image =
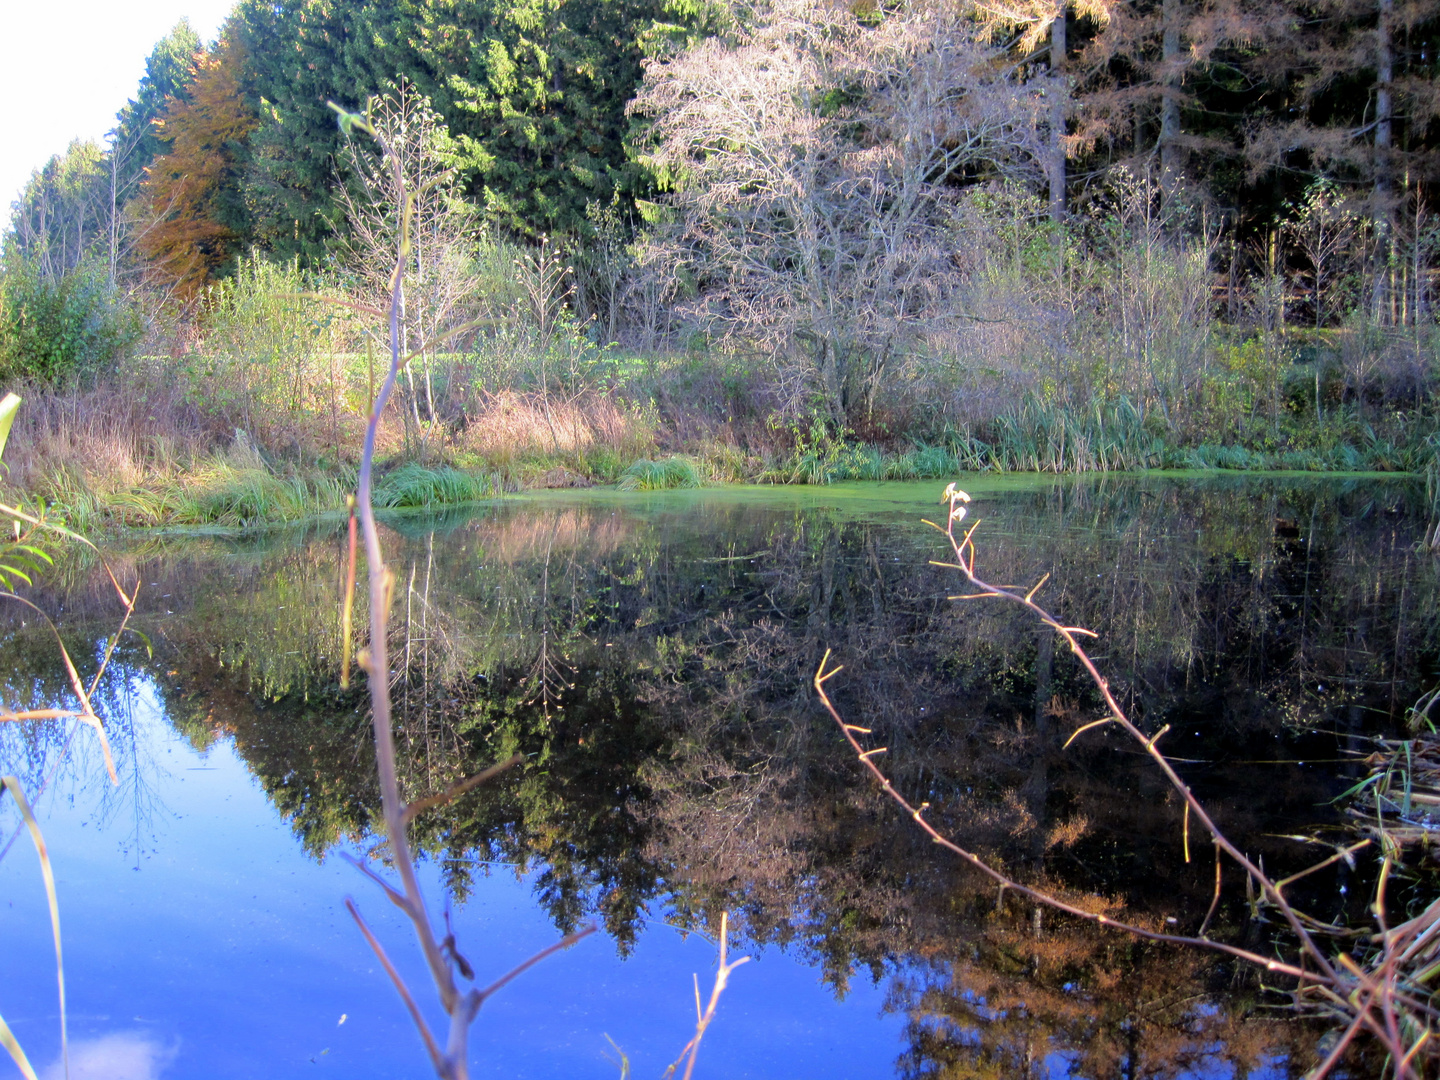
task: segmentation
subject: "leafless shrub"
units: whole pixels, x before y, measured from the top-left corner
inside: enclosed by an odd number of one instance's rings
[[[475,262],[476,211],[455,192],[455,176],[445,163],[450,149],[448,131],[428,101],[405,81],[377,103],[374,121],[388,148],[384,161],[351,143],[347,148],[347,167],[355,183],[336,186],[351,231],[346,242],[351,270],[359,280],[361,301],[382,312],[391,296],[390,261],[404,232],[405,272],[398,297],[400,343],[410,416],[421,435],[422,449],[428,445],[427,427],[438,420],[435,385],[437,367],[444,388],[452,387],[455,354],[446,335],[471,318],[480,282]],[[416,388],[413,360],[420,360],[421,385]]]
[[[1114,349],[1119,385],[1149,407],[1158,407],[1169,425],[1173,406],[1193,393],[1205,371],[1212,322],[1213,277],[1209,267],[1216,246],[1213,234],[1202,226],[1198,232],[1186,227],[1185,208],[1154,178],[1118,170],[1111,199],[1099,211],[1100,258],[1108,272],[1101,287],[1107,325],[1119,335]]]
[[[654,160],[683,179],[672,200],[679,220],[664,238],[678,272],[693,275],[699,294],[682,309],[697,326],[724,339],[748,341],[786,355],[808,394],[819,394],[836,422],[866,417],[884,380],[893,374],[924,329],[949,320],[957,280],[942,226],[956,176],[977,169],[1010,176],[1030,173],[1041,151],[1035,132],[1039,98],[998,75],[993,52],[975,40],[959,9],[935,4],[891,14],[870,25],[847,10],[811,0],[777,0],[728,41],[712,38],[670,61],[652,64],[633,108],[652,119],[657,140]]]

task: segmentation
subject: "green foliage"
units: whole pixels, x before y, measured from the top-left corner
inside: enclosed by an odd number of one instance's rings
[[[431,102],[458,143],[454,161],[467,197],[498,225],[523,235],[586,232],[585,204],[609,201],[618,192],[628,211],[633,195],[648,193],[646,174],[626,158],[627,105],[642,77],[642,59],[695,23],[693,5],[655,0],[495,0],[459,5],[437,0],[375,0],[339,6],[326,0],[241,0],[229,29],[248,50],[247,92],[263,123],[250,140],[245,184],[257,242],[272,251],[318,265],[326,258],[329,239],[343,231],[343,214],[331,186],[343,139],[325,101],[353,107],[402,77]]]
[[[774,416],[769,423],[773,429],[786,428],[793,442],[793,448],[789,456],[763,474],[762,480],[770,482],[819,485],[859,475],[871,459],[864,448],[848,441],[849,431],[836,425],[817,409],[802,417],[792,419],[787,423]]]
[[[21,398],[13,392],[8,392],[0,402],[0,455],[2,455],[21,402]]]
[[[110,175],[104,152],[95,142],[73,140],[63,155],[52,156],[42,167],[34,171],[13,206],[11,228],[5,244],[46,278],[54,281],[78,268],[100,241],[107,240],[110,203]]]
[[[144,330],[139,312],[106,277],[100,268],[89,263],[56,279],[47,278],[33,261],[12,257],[0,272],[0,380],[32,379],[52,384],[76,378],[89,378],[114,365],[137,345]]]
[[[643,187],[643,173],[626,161],[625,140],[630,124],[625,109],[641,79],[646,39],[684,33],[675,11],[661,0],[493,0],[455,22],[436,11],[432,16],[439,48],[421,50],[426,61],[449,71],[454,113],[452,125],[462,148],[456,162],[468,173],[474,197],[492,221],[520,234],[587,232],[586,203],[608,203],[618,194],[627,200]],[[461,49],[452,49],[450,42],[465,42]]]
[[[42,565],[53,566],[54,562],[45,542],[57,532],[64,533],[64,521],[51,521],[43,502],[37,502],[32,513],[22,516],[10,514],[13,534],[0,543],[0,588],[13,591],[21,581],[30,586],[35,582],[32,576],[40,571]],[[12,392],[0,399],[0,456],[3,452],[22,400],[19,396]]]
[[[1222,344],[1216,350],[1216,359],[1220,374],[1208,381],[1207,390],[1214,394],[1222,410],[1233,415],[1246,414],[1253,418],[1259,412],[1273,417],[1283,406],[1282,390],[1285,373],[1290,364],[1289,358],[1276,342],[1257,333],[1238,344]]]
[[[421,508],[441,504],[454,504],[478,501],[493,496],[498,490],[492,478],[475,475],[448,467],[430,468],[410,462],[380,478],[375,485],[373,501],[377,508]]]
[[[164,114],[169,98],[184,98],[193,59],[203,44],[187,18],[182,18],[168,34],[157,43],[146,61],[146,73],[141,79],[135,96],[118,112],[111,152],[115,157],[117,199],[123,204],[135,195],[136,188],[146,169],[165,148],[165,143],[155,129],[154,122]]]
[[[685,488],[697,488],[703,486],[703,481],[694,461],[689,458],[677,455],[656,461],[640,458],[621,474],[619,485],[622,490],[648,491]]]
[[[182,367],[194,404],[222,419],[227,428],[239,427],[262,445],[277,447],[295,440],[294,431],[315,415],[333,417],[352,397],[360,405],[359,376],[341,355],[355,337],[357,316],[352,309],[326,301],[327,281],[300,269],[296,261],[278,265],[253,255],[240,263],[234,275],[210,288],[204,349],[185,358]],[[331,444],[332,456],[340,457],[340,447]]]

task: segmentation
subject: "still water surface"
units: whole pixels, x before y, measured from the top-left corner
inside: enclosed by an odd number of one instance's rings
[[[1209,904],[1214,865],[1184,860],[1178,807],[1130,748],[1101,730],[1060,752],[1068,731],[1098,715],[1094,696],[1069,658],[1007,609],[953,603],[941,537],[926,527],[940,484],[626,495],[581,493],[526,497],[437,519],[394,519],[386,543],[398,578],[394,624],[403,768],[411,797],[434,792],[517,751],[526,764],[416,823],[427,889],[483,981],[589,920],[603,931],[527,974],[488,1003],[475,1030],[473,1068],[477,1076],[572,1077],[662,1074],[693,1027],[693,973],[709,988],[719,912],[731,910],[739,950],[758,958],[736,972],[702,1054],[700,1074],[721,1077],[1121,1076],[1290,1077],[1312,1064],[1314,1033],[1273,1012],[1247,972],[1043,917],[943,859],[876,800],[807,685],[826,647],[847,667],[833,687],[847,716],[873,729],[899,786],[932,805],[931,817],[1014,872],[1125,916],[1195,929]],[[57,724],[0,729],[0,766],[32,791],[55,864],[64,930],[74,1076],[423,1076],[424,1058],[401,1005],[340,903],[352,894],[414,987],[425,988],[422,965],[392,908],[338,853],[379,858],[371,826],[378,807],[363,697],[337,687],[342,530],[328,527],[256,540],[165,539],[118,553],[121,573],[144,581],[136,634],[122,644],[102,692],[122,783],[110,789],[90,740]],[[1015,583],[1053,574],[1043,597],[1069,620],[1099,629],[1102,666],[1147,729],[1172,725],[1165,744],[1232,834],[1274,869],[1313,861],[1292,833],[1326,834],[1364,733],[1389,730],[1437,672],[1436,566],[1415,550],[1426,524],[1415,485],[1377,478],[975,480],[981,573]],[[0,1011],[42,1070],[59,1056],[53,956],[35,854],[22,836],[0,862]],[[90,666],[118,613],[95,568],[71,565],[35,594]],[[64,675],[44,634],[14,611],[3,613],[3,701],[14,708],[64,702]],[[1364,886],[1342,872],[1316,876],[1307,902],[1323,918],[1343,917]],[[1270,933],[1228,894],[1220,930],[1255,947]],[[18,823],[7,800],[1,844]]]

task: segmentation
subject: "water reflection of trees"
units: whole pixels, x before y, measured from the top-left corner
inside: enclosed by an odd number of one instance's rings
[[[442,865],[457,896],[492,862],[537,867],[539,898],[565,929],[597,912],[623,949],[657,897],[694,924],[727,906],[750,938],[803,951],[842,989],[856,967],[890,979],[892,1005],[911,1017],[907,1076],[1015,1075],[1058,1053],[1085,1075],[1170,1075],[1221,1047],[1243,1074],[1290,1037],[1242,1022],[1248,1007],[1226,966],[1035,917],[938,859],[861,784],[814,708],[807,681],[827,646],[848,666],[836,699],[890,747],[890,773],[968,845],[1083,902],[1195,927],[1210,902],[1211,867],[1184,863],[1177,807],[1159,780],[1097,732],[1060,754],[1064,734],[1097,712],[1093,693],[1068,658],[1003,609],[947,602],[953,584],[916,523],[714,504],[686,518],[580,503],[537,512],[509,506],[438,532],[412,526],[396,537],[396,692],[409,798],[431,794],[517,751],[527,760],[503,780],[420,819],[416,844]],[[1074,621],[1104,630],[1103,663],[1134,713],[1166,738],[1225,829],[1277,868],[1304,856],[1283,838],[1337,790],[1336,769],[1258,764],[1297,754],[1334,758],[1334,736],[1397,715],[1436,665],[1435,569],[1412,552],[1424,521],[1408,515],[1401,486],[1195,486],[1160,482],[1057,487],[980,506],[983,562],[992,577],[1025,582],[1052,573],[1048,602]],[[154,662],[125,658],[156,678],[172,723],[198,744],[229,736],[312,855],[367,836],[378,801],[361,698],[337,690],[339,535],[260,553],[177,555],[136,564],[170,595],[146,626],[163,646]],[[11,625],[12,682],[47,694],[46,655]],[[77,591],[64,598],[75,628],[107,616],[104,593]],[[1240,903],[1223,909],[1226,933],[1263,933]]]

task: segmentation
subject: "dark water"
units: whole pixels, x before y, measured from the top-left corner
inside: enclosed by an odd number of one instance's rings
[[[730,911],[736,948],[759,959],[737,970],[702,1052],[699,1075],[718,1077],[1298,1076],[1314,1062],[1315,1030],[1292,1022],[1248,972],[1194,953],[1146,945],[1035,912],[947,859],[877,797],[815,701],[808,682],[826,647],[847,667],[831,686],[846,716],[872,729],[899,788],[931,803],[930,819],[1016,874],[1121,917],[1194,931],[1210,903],[1214,869],[1202,840],[1186,863],[1178,804],[1130,745],[1103,729],[1060,749],[1071,729],[1099,715],[1095,694],[1066,653],[1005,607],[957,603],[941,537],[926,526],[941,484],[527,498],[438,519],[394,519],[386,541],[398,581],[393,621],[403,778],[411,798],[437,791],[517,751],[524,765],[415,823],[428,888],[484,982],[573,927],[597,920],[604,932],[533,970],[487,1005],[475,1029],[473,1067],[479,1076],[620,1076],[622,1051],[636,1076],[659,1076],[690,1036],[695,972],[708,992],[720,912]],[[352,894],[415,987],[425,990],[420,960],[389,904],[336,854],[371,852],[378,803],[364,698],[338,688],[340,528],[256,539],[159,539],[116,555],[121,575],[146,581],[136,622],[101,689],[122,783],[108,787],[92,739],[60,724],[0,724],[0,765],[34,794],[59,879],[75,1075],[118,1077],[422,1076],[426,1062],[399,1001],[340,904]],[[1354,781],[1362,735],[1392,730],[1437,673],[1436,563],[1415,549],[1426,527],[1421,490],[1400,480],[1169,478],[974,482],[981,572],[1003,583],[1052,579],[1040,597],[1071,621],[1098,629],[1101,667],[1147,730],[1170,726],[1164,745],[1231,835],[1275,873],[1319,857],[1293,835],[1337,836],[1331,799]],[[0,1012],[41,1070],[59,1055],[54,961],[36,858],[23,835],[0,862]],[[118,610],[95,566],[66,565],[34,593],[89,671]],[[67,700],[53,641],[17,609],[3,612],[3,703],[32,708]],[[1304,901],[1324,919],[1358,917],[1367,866],[1314,875]],[[1274,929],[1253,916],[1235,879],[1213,932],[1264,950]],[[8,799],[0,810],[5,842],[19,821]]]

